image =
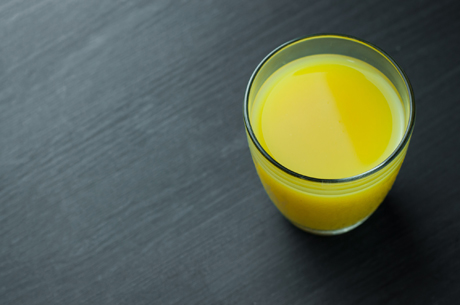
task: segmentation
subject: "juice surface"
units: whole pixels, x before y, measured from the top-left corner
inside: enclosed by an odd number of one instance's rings
[[[391,82],[379,71],[370,65],[357,59],[341,55],[323,54],[304,57],[283,66],[267,79],[257,94],[251,113],[251,125],[260,144],[275,160],[292,171],[311,177],[327,179],[336,179],[350,177],[366,172],[384,161],[392,153],[399,143],[404,133],[404,112],[401,99]]]

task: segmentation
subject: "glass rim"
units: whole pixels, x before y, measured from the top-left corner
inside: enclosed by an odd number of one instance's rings
[[[373,174],[384,168],[396,158],[402,151],[407,144],[414,128],[416,111],[414,93],[412,87],[408,78],[403,70],[390,55],[378,47],[366,41],[349,35],[330,33],[321,33],[323,34],[308,35],[293,39],[279,46],[269,53],[258,65],[251,76],[245,92],[244,107],[243,111],[245,127],[252,141],[260,153],[273,165],[284,172],[299,179],[322,183],[343,183],[358,180]],[[249,95],[254,81],[262,67],[276,54],[283,49],[299,41],[314,38],[325,38],[328,37],[341,39],[354,40],[367,46],[373,48],[389,61],[390,61],[400,74],[404,82],[409,94],[410,115],[405,132],[398,145],[386,159],[376,166],[365,172],[350,177],[334,179],[318,178],[303,175],[287,168],[273,158],[266,152],[257,139],[253,131],[249,116]]]

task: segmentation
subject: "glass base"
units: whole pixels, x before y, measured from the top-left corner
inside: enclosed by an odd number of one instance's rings
[[[335,230],[319,230],[308,228],[293,222],[291,222],[293,225],[306,232],[317,235],[324,236],[328,236],[339,235],[350,231],[354,229],[360,225],[370,217],[370,215],[368,215],[368,216],[364,218],[356,223],[350,226],[343,228]]]

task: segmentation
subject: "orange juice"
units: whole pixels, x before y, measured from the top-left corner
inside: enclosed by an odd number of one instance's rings
[[[321,54],[300,58],[280,68],[267,79],[257,94],[251,118],[253,129],[263,148],[277,161],[295,172],[311,177],[331,179],[347,178],[363,173],[381,163],[392,153],[399,143],[404,133],[404,114],[401,98],[392,84],[381,72],[363,61],[342,55]]]
[[[244,117],[250,151],[260,179],[269,197],[282,214],[295,225],[308,232],[326,235],[340,234],[355,228],[371,215],[384,199],[394,183],[405,156],[414,126],[415,114],[415,103],[409,82],[400,68],[390,57],[376,47],[352,37],[327,34],[297,39],[280,46],[265,58],[251,77],[245,98]]]

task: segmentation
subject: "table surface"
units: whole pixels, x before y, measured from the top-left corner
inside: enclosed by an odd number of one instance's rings
[[[12,0],[0,2],[0,304],[455,304],[460,297],[460,135],[460,4],[454,1],[250,1],[42,0]],[[415,90],[418,116],[408,155],[393,189],[378,210],[361,227],[339,237],[317,237],[292,227],[271,204],[258,179],[247,146],[242,115],[243,96],[249,77],[262,58],[278,45],[296,37],[323,32],[350,34],[372,42],[391,54],[406,71]]]

